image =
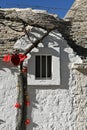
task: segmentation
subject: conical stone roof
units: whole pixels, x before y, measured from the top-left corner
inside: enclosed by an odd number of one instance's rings
[[[69,20],[70,22],[70,28],[69,26],[70,33],[69,31],[71,38],[72,36],[73,41],[75,41],[77,45],[81,46],[82,47],[87,48],[87,0],[76,0],[68,12],[65,17],[65,20]]]
[[[25,28],[27,32],[31,32],[31,29],[29,28],[36,27],[37,27],[39,31],[39,33],[43,34],[41,30],[40,29],[40,28],[44,29],[44,33],[45,31],[50,29],[51,30],[55,28],[55,29],[60,28],[62,28],[63,20],[56,16],[57,15],[50,14],[47,12],[43,10],[44,11],[40,10],[34,10],[29,8],[23,9],[13,8],[9,8],[11,9],[0,9],[0,59],[2,59],[2,58],[5,54],[12,53],[14,44],[16,43],[18,39],[23,38],[25,38],[26,34],[24,28]]]

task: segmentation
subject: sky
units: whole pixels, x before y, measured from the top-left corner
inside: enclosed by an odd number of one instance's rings
[[[0,8],[27,8],[40,9],[47,10],[49,13],[56,14],[61,18],[63,18],[71,6],[75,0],[0,0]]]

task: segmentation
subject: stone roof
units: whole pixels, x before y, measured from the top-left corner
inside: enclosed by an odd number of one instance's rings
[[[0,9],[0,58],[4,57],[2,56],[10,52],[10,50],[12,50],[14,45],[17,41],[20,38],[25,36],[24,28],[24,24],[26,26],[26,30],[30,32],[32,26],[35,27],[41,28],[45,30],[54,29],[58,29],[58,30],[63,36],[67,41],[68,43],[78,55],[82,56],[87,57],[87,34],[86,23],[87,25],[86,18],[86,6],[85,1],[83,4],[79,4],[79,7],[77,1],[81,1],[79,0],[77,0],[73,5],[67,14],[65,18],[66,19],[61,19],[55,15],[47,13],[46,11],[28,9]],[[83,8],[83,6],[85,11],[84,13]],[[82,10],[82,14],[81,12],[80,10]]]
[[[68,12],[65,17],[65,20],[69,20],[70,21],[70,25],[69,27],[70,29],[69,28],[70,32],[69,30],[70,36],[71,36],[73,41],[75,41],[77,45],[82,47],[84,48],[87,48],[87,0],[75,0],[74,4],[72,6]],[[87,53],[87,50],[85,49],[86,51]]]
[[[47,30],[59,27],[61,26],[61,22],[64,20],[58,18],[56,15],[50,14],[45,11],[39,10],[33,10],[29,8],[25,9],[21,9],[16,8],[12,9],[0,9],[0,57],[2,58],[4,54],[10,53],[10,50],[12,50],[14,45],[16,41],[22,37],[24,37],[25,33],[23,29],[24,29],[24,25],[26,26],[26,30],[30,32],[32,26],[35,27],[41,28]]]

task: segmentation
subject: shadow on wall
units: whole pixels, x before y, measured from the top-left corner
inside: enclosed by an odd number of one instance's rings
[[[33,114],[33,110],[36,109],[38,109],[38,107],[37,107],[39,103],[36,98],[37,91],[42,90],[50,90],[48,91],[52,90],[50,91],[55,90],[61,89],[65,90],[64,89],[68,90],[69,89],[69,85],[70,71],[68,66],[70,61],[69,60],[69,52],[65,51],[65,48],[68,48],[68,46],[66,42],[63,38],[60,38],[62,37],[57,35],[55,36],[59,38],[60,39],[56,39],[56,42],[60,48],[60,70],[61,68],[60,72],[61,76],[60,74],[61,84],[58,86],[36,86],[38,85],[32,86],[28,86],[28,93],[30,97],[30,101],[31,103],[28,109],[27,110],[28,114],[28,118],[30,118],[31,122],[29,126],[27,126],[27,130],[30,130],[28,129],[33,130],[36,126],[38,129],[39,125],[38,127],[39,124],[34,123],[33,120],[33,116],[35,116],[31,114]],[[55,37],[49,36],[48,38],[49,42],[55,45]],[[55,53],[57,52],[52,49],[50,50],[54,52],[52,53],[54,56],[58,56],[59,55]],[[48,41],[47,43],[45,39],[45,47],[47,47],[48,43]],[[31,69],[30,74],[34,74],[33,75],[35,74],[31,72],[33,71]],[[31,59],[29,61],[31,64]],[[32,69],[34,69],[33,66]],[[39,118],[38,116],[37,118]]]
[[[61,82],[60,86],[56,86],[55,90],[56,88],[59,89],[57,88],[64,89],[68,89],[69,87],[69,79],[70,75],[69,64],[70,60],[69,62],[69,52],[67,52],[66,53],[65,48],[70,46],[67,45],[67,42],[63,39],[65,38],[61,37],[62,36],[57,33],[56,34],[56,30],[52,32],[53,36],[50,35],[46,38],[48,39],[49,43],[55,44],[54,45],[54,47],[57,42],[57,44],[60,48],[60,78]],[[44,43],[45,47],[48,45],[48,42],[46,42],[47,40],[45,40],[45,44]],[[54,52],[53,55],[55,56],[58,56],[57,55],[55,51],[55,55],[54,55]],[[54,89],[54,86],[53,87]]]
[[[52,85],[46,86],[39,86],[35,85],[35,88],[42,89],[59,89],[57,88],[62,89],[69,89],[69,80],[70,76],[69,63],[70,62],[69,59],[69,52],[67,52],[66,53],[65,48],[68,48],[68,46],[66,42],[62,37],[62,36],[53,31],[52,33],[53,34],[48,36],[43,40],[43,44],[44,48],[48,47],[49,45],[50,44],[54,46],[55,47],[59,47],[60,49],[60,54],[57,53],[59,52],[50,47],[48,50],[50,52],[48,53],[56,57],[59,57],[60,59],[60,82],[61,82],[59,86],[55,86],[57,85],[53,86]],[[29,60],[29,68],[30,66],[29,71],[29,72],[30,78],[32,74],[34,77],[35,73],[35,60],[34,55],[39,53],[37,52],[32,52],[31,54],[31,58]],[[37,51],[39,51],[43,54],[45,54],[44,51],[43,47],[40,47],[40,50]]]
[[[4,123],[5,123],[5,121],[1,119],[0,120],[0,125]]]
[[[32,115],[33,108],[38,109],[36,105],[39,104],[36,99],[36,90],[45,90],[49,89],[47,90],[62,89],[69,89],[69,82],[70,72],[68,67],[69,63],[69,58],[68,54],[69,56],[68,52],[64,51],[67,46],[67,45],[63,38],[60,37],[62,36],[55,34],[57,33],[53,32],[55,36],[56,37],[54,37],[50,35],[47,38],[51,44],[52,43],[55,47],[56,45],[60,47],[60,70],[61,68],[60,74],[61,84],[58,86],[28,86],[28,93],[30,97],[30,105],[28,109],[27,110],[28,113],[27,118],[28,118],[32,121],[31,122],[27,128],[27,130],[30,130],[28,129],[33,130],[36,126],[38,129],[38,124],[34,123],[32,117],[35,115]],[[16,72],[18,72],[18,68],[17,67],[13,67],[10,63],[1,62],[0,65],[0,71],[1,69],[4,73],[6,71],[5,68],[6,68],[11,71],[12,75],[13,74]],[[58,55],[52,48],[51,51],[52,51],[54,56],[58,56]],[[45,47],[48,46],[48,41],[47,43],[45,38],[44,43],[45,41]],[[30,74],[34,74],[32,72],[32,70]],[[2,124],[2,122],[5,123],[2,121],[0,121]],[[57,36],[57,40],[56,38]]]
[[[32,129],[38,127],[38,124],[34,123],[32,119],[32,115],[31,117],[33,108],[37,109],[37,106],[34,104],[38,104],[37,100],[36,102],[36,89],[28,87],[28,92],[30,101],[30,105],[27,109],[27,114],[28,112],[27,117],[27,119],[30,119],[30,124],[28,125],[26,130],[34,130]]]
[[[11,71],[11,74],[15,75],[14,74],[14,73],[18,73],[18,67],[13,66],[12,64],[8,62],[9,63],[5,62],[1,61],[3,62],[0,62],[0,71],[6,72],[7,69]]]

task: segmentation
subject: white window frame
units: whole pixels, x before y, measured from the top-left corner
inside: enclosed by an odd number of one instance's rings
[[[39,47],[38,52],[32,52],[31,57],[29,60],[28,75],[27,82],[28,80],[28,85],[31,86],[49,86],[53,85],[51,86],[60,85],[60,50],[59,46],[51,48],[49,47],[44,48],[46,47]],[[47,55],[51,55],[52,57],[52,77],[49,81],[49,79],[43,79],[37,80],[35,77],[35,56],[38,55],[45,55],[43,54]]]

